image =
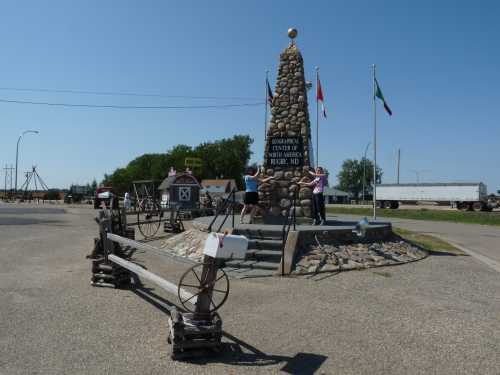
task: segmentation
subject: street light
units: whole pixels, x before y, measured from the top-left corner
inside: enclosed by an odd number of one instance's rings
[[[20,141],[24,135],[30,133],[39,134],[39,131],[35,130],[26,130],[20,135],[17,142],[16,151],[16,158],[15,177],[15,193],[17,193],[17,186],[18,168],[18,155],[19,145]]]
[[[365,194],[366,168],[366,155],[371,142],[369,142],[366,146],[363,159],[363,179],[362,196],[362,200],[364,203],[365,199]]]

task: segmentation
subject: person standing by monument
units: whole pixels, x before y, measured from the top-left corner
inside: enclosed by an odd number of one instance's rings
[[[260,168],[257,169],[257,172],[254,167],[249,167],[244,177],[245,187],[244,205],[240,215],[240,224],[244,224],[244,218],[247,212],[250,211],[250,219],[249,223],[251,224],[258,208],[258,203],[259,199],[258,192],[258,183],[260,182],[264,183],[270,181],[275,177],[269,177],[259,180]]]
[[[305,182],[301,180],[299,183],[300,185],[309,187],[313,187],[312,197],[313,209],[313,219],[314,217],[313,225],[324,225],[326,220],[325,213],[325,203],[323,194],[326,183],[326,175],[322,167],[318,166],[315,171],[308,171],[310,175],[314,177],[314,180],[310,182]]]

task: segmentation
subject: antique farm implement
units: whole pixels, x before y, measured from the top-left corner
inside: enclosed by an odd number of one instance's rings
[[[126,228],[126,216],[118,209],[113,210],[101,210],[96,220],[99,226],[99,237],[95,239],[94,251],[88,256],[92,263],[92,286],[129,287],[134,280],[146,279],[169,293],[177,296],[182,307],[170,309],[168,341],[171,345],[171,357],[175,359],[205,353],[202,349],[220,349],[222,334],[222,321],[217,311],[227,300],[229,293],[229,278],[220,266],[224,260],[232,258],[244,258],[249,243],[245,237],[216,233],[207,233],[207,239],[203,251],[204,255],[203,262],[194,264],[189,261],[190,266],[184,273],[177,284],[163,278],[133,262],[132,255],[137,250],[163,255],[174,261],[180,261],[185,265],[188,261],[168,253],[145,243],[135,241],[133,231]]]
[[[159,230],[163,214],[159,201],[154,180],[141,180],[139,181],[133,181],[133,186],[135,198],[135,206],[134,206],[137,218],[137,223],[139,230],[145,238],[153,237]]]

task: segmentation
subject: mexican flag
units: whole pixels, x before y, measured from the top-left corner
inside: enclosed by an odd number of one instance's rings
[[[383,103],[384,108],[387,113],[391,116],[392,116],[392,111],[388,105],[383,95],[377,80],[375,78],[375,83],[376,87],[375,92],[375,97],[379,98]]]

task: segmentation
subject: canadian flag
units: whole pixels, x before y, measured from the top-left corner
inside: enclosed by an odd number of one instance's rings
[[[322,113],[325,119],[327,117],[326,112],[326,110],[324,104],[324,98],[323,94],[320,80],[318,74],[317,81],[317,101],[320,102],[321,102]]]

